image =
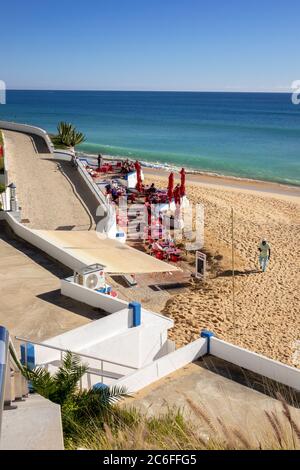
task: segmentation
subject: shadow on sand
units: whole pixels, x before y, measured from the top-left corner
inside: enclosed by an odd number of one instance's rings
[[[248,276],[248,275],[260,273],[261,271],[257,269],[254,269],[250,270],[246,270],[242,271],[238,270],[234,270],[234,275],[237,276]],[[217,277],[230,277],[233,275],[233,271],[231,270],[226,270],[219,273],[218,273]]]

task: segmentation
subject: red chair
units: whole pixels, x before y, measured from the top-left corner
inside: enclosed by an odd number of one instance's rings
[[[156,258],[160,260],[164,260],[165,259],[165,255],[163,251],[155,251],[154,254]]]

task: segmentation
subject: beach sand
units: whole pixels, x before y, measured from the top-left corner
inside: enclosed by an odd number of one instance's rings
[[[191,202],[205,204],[205,243],[204,250],[213,257],[205,283],[197,280],[189,290],[176,295],[165,306],[163,313],[174,319],[175,325],[169,337],[176,341],[177,348],[199,337],[199,332],[205,328],[211,330],[220,338],[288,364],[300,367],[300,348],[297,356],[297,343],[300,339],[300,274],[299,270],[300,238],[300,190],[296,188],[273,184],[197,175],[187,175],[187,194]],[[266,238],[271,246],[271,260],[266,273],[258,272],[258,253],[257,248],[262,238]],[[166,187],[168,174],[153,170],[144,169],[146,183],[154,181],[158,187]],[[235,290],[235,311],[233,307],[233,292],[231,250],[232,243],[231,228],[231,207],[234,211]]]

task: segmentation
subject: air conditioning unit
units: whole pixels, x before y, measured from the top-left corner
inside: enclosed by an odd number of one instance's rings
[[[94,290],[99,289],[105,287],[105,277],[104,266],[96,264],[97,265],[92,265],[85,268],[75,274],[74,279],[76,283],[90,289]]]

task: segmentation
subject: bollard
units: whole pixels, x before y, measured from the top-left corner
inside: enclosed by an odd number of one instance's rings
[[[214,333],[208,330],[202,330],[201,332],[201,336],[202,338],[206,338],[207,340],[207,354],[210,354],[210,341],[211,337],[215,336]]]
[[[133,327],[136,327],[141,325],[141,304],[137,302],[130,302],[128,306],[129,309],[132,309],[133,315],[132,317],[133,321]]]

